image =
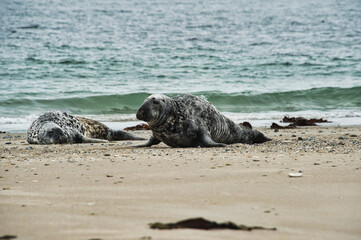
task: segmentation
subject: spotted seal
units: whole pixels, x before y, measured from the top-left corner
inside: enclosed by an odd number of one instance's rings
[[[75,143],[92,143],[107,142],[107,140],[146,140],[144,139],[119,130],[118,131],[109,129],[106,125],[94,120],[82,117],[74,116],[68,113],[59,111],[49,111],[51,112],[46,112],[41,115],[32,123],[27,132],[27,141],[31,144],[52,144]]]
[[[247,127],[238,125],[220,113],[211,103],[204,99],[196,96],[187,94],[178,96],[171,98],[161,94],[155,94],[146,98],[143,104],[137,111],[137,118],[148,123],[152,131],[152,135],[146,144],[135,146],[138,147],[147,147],[163,142],[172,147],[211,147],[226,146],[226,144],[239,143],[253,144],[256,143],[261,143],[271,140],[258,131],[251,129]]]

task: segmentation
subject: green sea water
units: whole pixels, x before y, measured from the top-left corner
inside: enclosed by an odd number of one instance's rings
[[[277,119],[283,115],[352,119],[352,123],[361,124],[361,72],[361,2],[356,0],[334,1],[260,1],[213,0],[177,1],[156,0],[152,1],[95,0],[83,1],[57,0],[21,1],[1,0],[0,8],[0,130],[23,131],[37,115],[47,110],[62,110],[107,122],[122,121],[135,121],[135,113],[146,97],[154,93],[163,93],[171,96],[186,93],[202,96],[211,102],[222,112],[236,121]]]

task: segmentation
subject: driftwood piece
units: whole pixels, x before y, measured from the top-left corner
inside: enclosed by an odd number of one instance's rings
[[[191,229],[200,229],[204,230],[221,229],[242,230],[246,231],[259,230],[270,230],[274,231],[278,229],[274,228],[267,228],[259,226],[254,226],[238,225],[232,222],[227,222],[219,223],[202,218],[191,218],[193,219],[188,219],[176,222],[177,223],[162,223],[158,222],[149,224],[152,229],[168,230],[171,229],[182,229],[186,228]]]
[[[149,125],[143,123],[141,124],[137,124],[139,125],[124,128],[124,130],[128,131],[141,130],[150,130],[150,129]]]

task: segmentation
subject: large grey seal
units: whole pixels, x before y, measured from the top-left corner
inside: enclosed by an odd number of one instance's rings
[[[145,147],[157,144],[163,142],[172,147],[208,147],[227,146],[224,144],[241,143],[253,144],[256,143],[261,143],[271,140],[258,131],[239,125],[235,123],[223,115],[209,102],[202,98],[187,94],[178,96],[171,98],[161,94],[155,94],[146,98],[142,106],[138,109],[137,118],[148,123],[152,131],[152,135],[147,143],[136,147]]]
[[[51,112],[46,112],[41,115],[32,123],[27,132],[27,141],[31,144],[51,144],[74,143],[89,143],[108,142],[105,140],[146,140],[123,131],[117,131],[109,129],[107,126],[97,121],[91,119],[75,116],[65,112],[57,111],[49,111]]]

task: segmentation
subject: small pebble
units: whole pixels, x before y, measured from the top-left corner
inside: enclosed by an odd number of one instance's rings
[[[6,142],[7,143],[4,143],[8,145],[13,143],[9,142]]]
[[[113,175],[107,174],[106,176],[110,178],[111,177],[113,177]]]
[[[298,177],[302,177],[303,173],[302,175],[302,172],[297,172],[299,173],[289,173],[288,176],[291,177],[297,178]]]

